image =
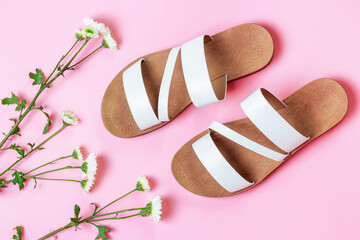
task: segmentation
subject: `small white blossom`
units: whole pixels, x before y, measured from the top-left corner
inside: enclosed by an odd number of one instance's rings
[[[111,32],[108,32],[104,34],[102,45],[105,48],[107,48],[111,50],[117,50],[117,44],[116,42],[112,37],[110,33]]]
[[[78,41],[79,39],[79,41],[85,38],[86,36],[85,32],[82,30],[80,30],[76,29],[75,31],[75,35]]]
[[[103,23],[100,23],[88,17],[87,17],[83,19],[83,21],[85,25],[86,26],[90,26],[94,27],[94,29],[98,32],[100,33],[98,34],[104,34],[110,31],[109,30]]]
[[[64,124],[67,125],[77,125],[79,121],[78,120],[77,116],[73,113],[69,111],[63,111],[61,112],[60,113],[61,117]]]
[[[85,179],[87,180],[82,180],[81,182],[81,186],[83,189],[84,193],[88,193],[91,189],[94,184],[95,179]]]
[[[151,205],[151,209],[149,214],[155,222],[155,223],[159,222],[161,217],[162,211],[161,212],[162,206],[162,201],[160,195],[155,195],[152,199],[150,203]]]
[[[72,154],[72,157],[81,161],[83,160],[83,156],[79,146],[76,146]]]
[[[138,177],[137,181],[136,190],[146,192],[150,191],[150,188],[148,180],[145,176],[141,176],[139,177]]]
[[[100,35],[106,34],[110,32],[109,28],[108,28],[102,23],[100,23],[88,17],[87,17],[83,19],[85,26],[82,30],[85,34],[86,37],[91,38],[96,38]]]
[[[81,169],[83,173],[82,176],[83,178],[88,177],[86,178],[95,180],[95,175],[97,171],[97,164],[96,155],[93,153],[91,153],[87,158],[85,162],[81,165]]]
[[[87,26],[85,26],[82,31],[83,31],[86,37],[91,38],[95,38],[99,37],[100,34],[99,33],[93,26],[89,25]]]

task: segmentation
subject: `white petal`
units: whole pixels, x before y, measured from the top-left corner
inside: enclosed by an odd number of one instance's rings
[[[95,38],[102,34],[105,34],[111,31],[102,23],[100,23],[88,17],[87,17],[83,19],[83,21],[85,25],[85,29],[87,28],[92,30],[93,32],[94,30],[94,34],[88,34],[87,36],[91,38]]]
[[[77,159],[81,161],[83,160],[83,156],[79,146],[76,146],[74,150],[76,156],[76,160]]]
[[[94,180],[96,179],[87,179],[86,182],[85,186],[83,188],[84,193],[88,193],[91,189],[94,184]]]
[[[105,43],[105,47],[110,49],[113,50],[117,50],[117,44],[116,42],[112,37],[109,31],[108,33],[104,34],[104,36],[103,40]]]
[[[152,198],[151,202],[152,206],[152,210],[150,215],[152,218],[156,223],[160,221],[162,212],[161,213],[162,205],[162,201],[160,195],[156,195]]]
[[[151,191],[150,190],[150,186],[148,180],[145,176],[141,176],[139,177],[138,177],[137,181],[142,185],[144,193],[145,192]]]
[[[78,120],[77,116],[73,113],[69,111],[63,111],[61,112],[60,113],[61,117],[64,123],[66,123],[68,125],[74,125],[78,124],[79,121]]]

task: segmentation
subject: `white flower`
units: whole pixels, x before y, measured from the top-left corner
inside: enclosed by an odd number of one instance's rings
[[[110,33],[111,32],[106,32],[108,33],[105,33],[103,38],[102,45],[105,48],[107,48],[111,50],[117,50],[117,44],[116,42],[112,37]]]
[[[162,201],[160,195],[156,195],[152,198],[151,202],[146,205],[145,208],[140,211],[140,215],[144,217],[149,216],[150,214],[151,218],[155,221],[155,223],[159,222],[161,217],[160,215],[162,214],[161,210],[162,206]]]
[[[85,33],[86,37],[92,38],[96,38],[100,35],[105,34],[110,32],[110,30],[102,23],[100,23],[88,17],[87,17],[83,19],[85,26],[83,29],[83,30]]]
[[[150,203],[151,207],[149,214],[155,222],[156,223],[160,221],[161,216],[159,216],[163,213],[161,212],[162,206],[162,201],[160,195],[155,195],[152,199]]]
[[[83,172],[82,176],[83,178],[87,177],[89,179],[95,180],[95,175],[97,171],[97,164],[96,155],[93,153],[91,153],[87,158],[85,162],[81,165],[81,169]]]
[[[139,177],[138,177],[136,186],[136,190],[146,192],[150,191],[150,188],[148,180],[145,176],[141,176]]]
[[[81,161],[83,160],[83,156],[79,146],[76,146],[72,154],[72,157]]]
[[[91,189],[94,184],[94,180],[96,179],[85,179],[87,180],[83,180],[79,183],[81,183],[81,187],[83,188],[84,193],[88,193]]]
[[[77,116],[73,113],[69,111],[63,111],[61,112],[60,113],[60,114],[64,124],[67,125],[77,125],[79,121],[78,120]]]
[[[84,33],[86,37],[91,38],[95,38],[99,37],[100,34],[99,33],[95,28],[95,27],[91,25],[86,25],[88,26],[85,26],[82,30]]]
[[[75,31],[75,35],[78,41],[79,40],[80,41],[86,37],[86,35],[84,31],[82,30],[80,30],[76,29]]]
[[[100,34],[104,34],[110,30],[102,23],[100,23],[88,17],[87,17],[83,19],[83,21],[86,27],[87,26],[93,26]]]

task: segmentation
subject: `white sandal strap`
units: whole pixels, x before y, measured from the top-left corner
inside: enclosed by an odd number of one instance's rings
[[[290,152],[297,147],[309,139],[301,134],[296,130],[285,120],[281,116],[271,105],[264,96],[264,92],[272,94],[264,89],[258,89],[241,103],[241,106],[248,117],[261,132],[270,140],[280,148],[285,151]],[[225,189],[230,192],[238,191],[246,188],[254,184],[247,181],[233,168],[223,156],[213,141],[210,132],[192,144],[193,149],[200,161],[212,177]],[[279,153],[261,145],[247,138],[227,127],[217,122],[213,122],[209,128],[217,132],[232,141],[250,150],[273,160],[281,161],[289,155]],[[282,105],[286,107],[284,103],[273,95],[269,96],[279,101]]]
[[[244,100],[241,104],[242,109],[248,117],[259,130],[271,141],[277,146],[281,149],[287,152],[290,152],[308,140],[309,138],[304,136],[300,133],[287,122],[271,105],[267,100],[264,95],[265,92],[270,94],[285,106],[287,105],[277,98],[265,89],[260,88]]]
[[[158,101],[158,118],[156,115],[149,100],[145,87],[141,69],[141,64],[145,59],[141,59],[128,68],[123,74],[123,79],[124,89],[130,110],[136,123],[141,130],[143,130],[159,124],[164,121],[169,121],[169,117],[168,110],[170,86],[176,62],[180,50],[181,48],[181,58],[186,86],[193,104],[198,107],[223,100],[225,97],[227,81],[227,74],[216,80],[216,81],[224,81],[224,88],[221,87],[221,100],[217,97],[210,79],[206,63],[204,48],[204,43],[205,37],[212,39],[210,35],[203,35],[184,44],[180,47],[175,47],[170,52],[166,64],[159,92]],[[217,85],[223,83],[218,82]]]
[[[206,169],[217,182],[225,189],[230,192],[234,192],[248,187],[254,184],[244,179],[227,161],[220,152],[213,141],[210,132],[202,137],[192,144],[193,149],[201,162]]]
[[[287,154],[283,154],[263,146],[251,140],[220,123],[219,123],[215,121],[210,125],[209,129],[211,129],[222,135],[232,141],[248,149],[261,155],[276,161],[281,161],[289,155]]]
[[[186,43],[181,46],[181,57],[183,72],[187,89],[190,97],[193,103],[197,108],[202,106],[220,101],[224,99],[218,99],[213,88],[208,71],[205,55],[204,46],[205,37],[212,39],[211,35],[203,35]],[[224,88],[226,93],[226,86],[225,88]]]
[[[169,121],[168,108],[169,95],[171,82],[173,74],[174,69],[179,51],[180,51],[180,47],[175,47],[170,51],[165,68],[160,88],[158,102],[158,112],[159,120],[162,121]]]
[[[125,94],[127,99],[130,110],[135,121],[139,128],[143,130],[153,126],[161,123],[158,119],[150,103],[145,87],[142,75],[141,64],[145,59],[143,58],[136,62],[123,73],[123,82]]]

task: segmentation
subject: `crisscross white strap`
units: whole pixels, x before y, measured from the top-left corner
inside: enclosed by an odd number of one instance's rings
[[[205,38],[210,38],[212,41],[212,37],[208,35],[203,35],[182,45],[181,49],[181,53],[182,65],[185,81],[189,95],[193,103],[197,108],[202,106],[220,101],[224,99],[218,99],[212,86],[206,62],[204,47]],[[226,92],[226,86],[225,89]]]
[[[181,48],[182,59],[182,65],[187,89],[192,100],[195,106],[199,107],[208,104],[223,100],[217,97],[210,79],[206,63],[204,48],[204,41],[205,37],[212,39],[210,35],[203,35],[182,45],[181,47],[176,47],[171,50],[168,56],[159,92],[157,109],[158,111],[158,118],[151,105],[145,87],[141,69],[141,64],[145,59],[140,60],[123,72],[123,79],[124,89],[130,110],[136,123],[141,130],[157,125],[164,121],[169,121],[168,107],[169,103],[169,97],[171,82],[177,58]],[[227,75],[225,75],[215,81],[223,80],[225,85],[222,89],[225,92],[218,94],[225,97],[227,80]],[[222,82],[216,84],[222,84]]]
[[[142,75],[141,65],[146,59],[141,59],[129,67],[123,74],[123,82],[126,98],[131,112],[135,121],[138,126],[142,130],[161,123],[154,112],[149,100],[145,87]]]
[[[224,125],[214,121],[209,127],[209,129],[211,129],[217,132],[232,141],[248,149],[261,155],[276,161],[280,161],[287,157],[289,155],[287,154],[283,154],[263,146],[251,140],[229,128]]]
[[[210,132],[196,141],[192,146],[196,154],[203,165],[215,180],[225,189],[230,192],[234,192],[248,187],[254,184],[246,180],[238,173],[233,168],[223,156],[218,149],[212,139]]]
[[[240,104],[249,118],[260,131],[280,148],[289,152],[301,145],[308,139],[293,128],[271,105],[267,100],[263,93],[265,92],[278,101],[286,108],[286,104],[264,89],[259,89]],[[239,191],[254,184],[246,180],[235,170],[231,166],[218,149],[212,139],[210,132],[191,144],[197,156],[203,165],[215,180],[225,189],[230,192]],[[283,154],[263,146],[253,141],[225,126],[214,121],[209,128],[236,143],[248,149],[261,155],[276,161],[281,161],[289,155]]]
[[[178,54],[180,50],[180,47],[175,47],[170,51],[165,68],[163,76],[159,93],[158,106],[158,110],[159,120],[162,121],[169,121],[168,110],[168,104],[170,89],[171,81],[177,58]]]
[[[241,104],[242,109],[248,117],[261,132],[271,141],[281,149],[287,152],[291,151],[309,139],[309,138],[304,136],[300,133],[287,122],[271,105],[264,96],[264,92],[269,94],[280,102],[285,106],[287,105],[277,98],[265,89],[259,88],[252,94],[244,100]]]

